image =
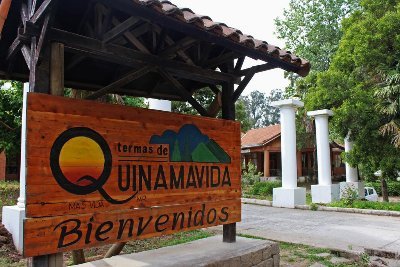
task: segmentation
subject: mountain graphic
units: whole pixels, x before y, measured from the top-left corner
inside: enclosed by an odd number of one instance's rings
[[[153,135],[150,140],[150,144],[168,144],[170,147],[170,161],[175,162],[187,162],[210,163],[231,163],[231,158],[214,140],[203,134],[201,132],[194,124],[185,124],[177,133],[171,130],[166,130],[161,136]]]

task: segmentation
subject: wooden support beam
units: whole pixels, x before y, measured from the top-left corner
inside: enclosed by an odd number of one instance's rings
[[[110,42],[118,37],[136,25],[139,21],[139,19],[134,17],[131,17],[121,23],[117,23],[117,25],[112,29],[104,34],[102,39],[104,43],[106,43]],[[114,17],[112,20],[113,24],[115,24],[116,20]]]
[[[18,53],[22,46],[22,44],[21,40],[17,37],[13,42],[9,48],[8,51],[6,59],[9,60],[10,60]]]
[[[127,84],[141,77],[154,70],[156,68],[152,66],[147,66],[145,67],[134,71],[129,73],[120,79],[103,88],[88,96],[85,98],[91,100],[96,99],[118,89]]]
[[[247,69],[239,71],[238,74],[240,76],[245,76],[252,72],[257,73],[273,69],[277,68],[277,66],[271,63],[265,63],[260,65],[251,67]]]
[[[210,85],[209,88],[216,94],[218,94],[222,91],[215,85]]]
[[[245,60],[245,57],[240,57],[237,61],[236,65],[235,66],[235,73],[239,72],[242,68]]]
[[[150,52],[145,45],[142,44],[137,38],[134,33],[127,31],[126,30],[123,34],[126,39],[130,42],[139,50],[144,53],[149,54],[150,54]],[[120,23],[118,19],[114,17],[113,19],[112,17],[112,24],[115,25],[119,25]],[[141,29],[148,29],[148,26],[146,25],[142,25]],[[137,35],[141,35],[143,33],[141,32],[137,32]]]
[[[215,97],[213,101],[208,108],[208,110],[207,110],[210,115],[210,117],[216,117],[218,114],[222,106],[222,94],[220,91]]]
[[[36,49],[35,58],[35,62],[37,62],[39,58],[42,51],[42,49],[44,42],[45,42],[48,28],[50,19],[50,14],[47,14],[44,20],[41,32],[38,43]]]
[[[24,3],[22,3],[21,8],[21,22],[22,20],[24,27],[26,23],[26,21],[30,20],[29,19],[28,8],[26,4]]]
[[[177,51],[177,53],[187,64],[191,65],[195,65],[191,58],[184,52],[182,51]],[[170,37],[166,34],[165,39],[165,43],[167,43],[169,45],[174,45],[175,43],[175,41]],[[153,25],[154,28],[156,32],[160,34],[162,31],[161,27],[157,25]]]
[[[155,54],[158,54],[161,50],[162,49],[163,49],[165,43],[165,39],[167,35],[167,31],[164,27],[161,31],[162,32],[156,31],[158,32],[154,31],[155,32],[159,34],[159,37],[155,51]]]
[[[198,111],[201,116],[205,116],[210,117],[210,114],[205,110],[203,106],[198,103],[192,96],[184,87],[181,83],[170,74],[166,71],[162,69],[159,69],[159,72],[164,79],[170,82],[182,97],[184,99],[188,102]]]
[[[32,17],[31,15],[30,21],[35,24],[36,24],[37,21],[47,12],[49,7],[53,0],[45,0],[33,15]]]
[[[223,54],[218,57],[212,59],[207,61],[203,66],[207,68],[213,68],[225,63],[229,62],[238,57],[239,57],[239,55],[233,52],[230,52]]]
[[[52,43],[51,46],[51,53],[50,76],[50,84],[51,94],[54,95],[63,96],[64,94],[64,45],[60,43]]]
[[[115,244],[114,244],[107,252],[104,258],[111,258],[111,257],[119,255],[123,249],[127,242],[120,242]]]
[[[42,66],[44,60],[43,59],[40,67],[36,63],[32,63],[31,69],[30,86],[30,91],[33,92],[49,93],[53,95],[63,96],[63,80],[64,72],[63,61],[64,55],[62,45],[56,43],[51,45],[51,53],[50,57],[49,64]],[[31,258],[29,266],[36,267],[64,267],[63,258],[63,253],[58,253],[56,254],[44,255]],[[36,46],[35,41],[36,37],[33,37],[32,46],[31,50],[35,50]],[[45,84],[45,81],[50,88],[46,88],[40,87]],[[37,53],[37,51],[32,53],[32,62],[33,60],[33,55]],[[47,59],[47,52],[44,56],[44,59]],[[49,49],[45,50],[48,51]]]
[[[113,8],[129,14],[133,16],[137,16],[148,20],[155,24],[162,25],[167,28],[175,30],[181,33],[206,42],[216,44],[220,46],[225,47],[229,50],[236,52],[241,55],[246,55],[251,58],[272,63],[287,71],[295,72],[299,71],[301,67],[281,60],[281,59],[273,57],[265,52],[250,48],[224,37],[217,37],[212,32],[208,32],[190,23],[183,23],[172,16],[166,16],[155,10],[147,8],[147,7],[135,1],[115,0],[111,1],[107,1],[108,5]]]
[[[75,265],[80,264],[82,264],[86,262],[84,253],[83,249],[79,249],[81,250],[76,250],[72,251],[73,260],[73,264]]]
[[[190,47],[198,42],[199,41],[190,37],[185,37],[169,47],[160,52],[159,55],[164,56],[168,56],[178,53],[176,52],[184,51]]]
[[[92,38],[82,36],[56,29],[52,29],[49,35],[50,40],[64,43],[66,49],[68,48],[73,51],[88,56],[98,58],[102,60],[113,62],[118,64],[132,67],[136,67],[146,65],[151,65],[164,68],[164,69],[186,79],[193,80],[210,84],[219,84],[222,82],[232,81],[238,79],[234,75],[206,69],[171,60],[167,60],[159,57],[159,56],[150,55],[124,47],[112,44],[103,44],[102,42]]]
[[[29,14],[29,18],[31,18],[34,14],[35,13],[37,0],[29,0],[30,6]]]
[[[248,73],[243,80],[239,85],[234,93],[232,97],[232,101],[235,103],[239,98],[242,93],[249,83],[254,76],[255,75],[255,71]]]
[[[37,52],[36,49],[37,48],[36,41],[36,37],[32,37],[30,52],[31,52],[30,59],[30,68],[29,87],[31,92],[36,92],[49,94],[50,90],[50,49],[46,48],[43,52],[43,55],[41,59],[40,64],[34,60]]]
[[[234,84],[232,83],[226,83],[223,85],[222,94],[222,118],[228,120],[235,120],[235,105],[233,101],[232,101],[234,90]],[[228,243],[232,243],[236,242],[236,223],[231,223],[233,224],[229,224],[223,225],[223,242]]]
[[[22,54],[28,67],[29,70],[31,67],[31,54],[32,54],[29,47],[25,45],[23,45],[21,49]]]

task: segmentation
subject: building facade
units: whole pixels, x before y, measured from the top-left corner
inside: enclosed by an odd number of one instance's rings
[[[281,129],[280,125],[274,125],[263,128],[249,130],[247,133],[242,136],[241,143],[242,141],[241,148],[242,161],[246,167],[250,161],[256,166],[258,172],[262,172],[265,179],[270,179],[281,176]],[[317,176],[317,169],[316,148],[312,145],[309,146],[297,151],[297,177],[303,177],[307,180]],[[336,180],[341,180],[345,175],[345,166],[340,155],[344,151],[344,147],[336,143],[332,142],[330,145],[331,153],[332,177]]]

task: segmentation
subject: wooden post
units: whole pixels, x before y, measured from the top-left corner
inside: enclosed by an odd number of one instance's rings
[[[62,96],[64,89],[64,46],[61,44],[55,43],[51,45],[51,49],[50,62],[47,64],[48,60],[44,59],[40,67],[31,69],[31,72],[36,69],[39,70],[41,75],[36,75],[39,73],[31,73],[30,78],[30,90],[34,92],[47,92],[51,94]],[[33,267],[63,267],[63,253],[55,253],[57,254],[52,254],[34,257],[28,261],[28,266]],[[46,50],[49,49],[47,46]]]
[[[51,56],[50,83],[51,93],[52,95],[63,96],[64,92],[64,44],[58,43],[52,43],[51,46]]]
[[[270,177],[270,151],[266,149],[265,151],[264,149],[264,177]]]
[[[222,118],[228,120],[235,120],[235,103],[233,99],[234,89],[234,84],[232,81],[231,83],[227,83],[223,85],[222,96]],[[223,225],[223,242],[229,243],[233,243],[236,242],[236,223],[231,223],[233,224],[229,224]]]

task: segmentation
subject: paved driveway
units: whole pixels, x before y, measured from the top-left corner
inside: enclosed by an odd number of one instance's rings
[[[400,218],[335,212],[311,211],[276,208],[262,206],[242,204],[242,222],[237,225],[238,232],[267,238],[273,240],[307,244],[313,246],[362,251],[365,247],[369,248],[382,249],[400,252]]]

